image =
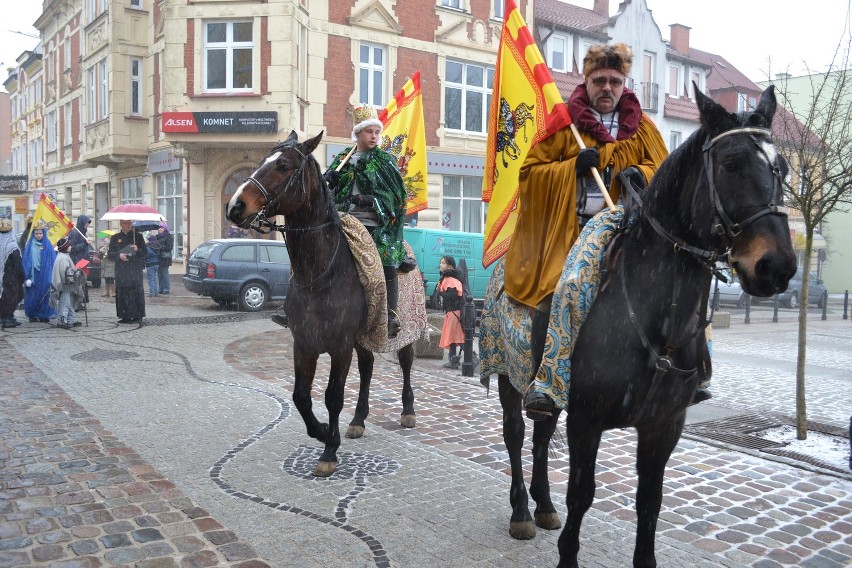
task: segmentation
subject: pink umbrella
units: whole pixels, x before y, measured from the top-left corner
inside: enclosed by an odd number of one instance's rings
[[[165,219],[157,210],[149,206],[141,204],[123,204],[111,208],[101,217],[100,221],[122,220],[145,221],[164,221]]]

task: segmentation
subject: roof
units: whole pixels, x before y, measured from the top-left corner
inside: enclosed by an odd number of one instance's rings
[[[761,92],[763,89],[742,73],[732,64],[722,56],[699,50],[690,47],[688,57],[709,67],[706,83],[707,91],[711,92],[715,90],[732,89],[743,91]],[[669,49],[669,55],[684,56]]]
[[[553,79],[563,99],[566,103],[577,86],[583,82],[583,77],[577,73],[552,72]]]
[[[700,123],[700,115],[696,103],[687,97],[682,97],[674,98],[666,95],[664,101],[664,117],[672,119]]]
[[[566,29],[582,31],[593,34],[606,36],[609,18],[600,15],[589,9],[584,8],[558,0],[535,0],[535,26],[553,26]]]

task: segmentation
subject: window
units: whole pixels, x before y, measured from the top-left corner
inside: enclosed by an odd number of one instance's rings
[[[55,151],[57,147],[57,134],[56,130],[57,126],[57,111],[53,110],[48,113],[46,122],[47,132],[47,151],[50,152]]]
[[[748,110],[748,95],[744,93],[737,93],[737,112],[740,112]]]
[[[204,83],[206,92],[251,92],[253,88],[253,25],[251,21],[229,21],[225,22],[209,22],[205,23],[204,48],[204,68],[205,78]]]
[[[487,123],[487,114],[490,107],[491,91],[493,87],[494,73],[493,68],[447,60],[445,78],[445,109],[444,120],[447,129],[484,134]]]
[[[100,83],[99,97],[99,119],[105,119],[108,115],[108,84],[107,59],[105,58],[98,63],[98,71]]]
[[[142,203],[142,177],[134,177],[132,178],[126,178],[121,180],[121,187],[122,189],[120,198],[121,204]]]
[[[493,4],[494,18],[500,20],[504,20],[504,9],[505,7],[504,0],[493,0]]]
[[[131,8],[142,9],[142,0],[130,0],[130,6]]]
[[[96,70],[94,66],[87,71],[87,111],[88,123],[94,123],[96,119]]]
[[[443,175],[443,197],[442,226],[451,230],[479,233],[483,232],[485,215],[487,212],[481,199],[482,177]]]
[[[441,0],[441,5],[445,7],[453,8],[462,10],[462,6],[461,4],[462,0]]]
[[[260,245],[259,256],[259,262],[264,263],[263,262],[289,265],[290,261],[286,247],[277,245]]]
[[[300,22],[299,27],[299,41],[296,47],[298,54],[297,59],[299,83],[297,93],[300,98],[304,101],[308,101],[308,85],[309,75],[308,68],[309,32],[308,28]]]
[[[72,104],[69,102],[64,105],[63,116],[63,143],[65,146],[69,146],[73,143],[72,122]]]
[[[385,61],[385,51],[383,47],[369,44],[361,44],[359,52],[359,102],[369,104],[376,107],[384,107],[387,102],[384,95]]]
[[[141,59],[135,58],[130,58],[130,115],[139,116],[142,114],[142,63]]]
[[[547,63],[551,70],[556,71],[566,71],[567,53],[567,42],[565,37],[557,35],[552,35],[548,40],[546,45]]]
[[[71,41],[70,37],[65,40],[63,47],[64,49],[64,70],[70,70],[71,66],[72,52],[71,45]]]
[[[669,73],[667,89],[667,93],[672,97],[678,97],[682,96],[681,66],[677,65],[669,65],[668,69]]]
[[[221,255],[221,261],[246,262],[255,262],[255,245],[234,245],[227,248]]]
[[[701,80],[702,76],[700,72],[696,71],[692,71],[690,74],[691,81],[689,87],[689,91],[691,94],[691,99],[695,101],[695,95],[693,83],[698,86],[699,90],[703,90],[703,86]]]
[[[156,208],[165,218],[175,239],[175,246],[172,253],[174,258],[183,257],[184,249],[182,179],[181,170],[173,170],[156,175]]]
[[[86,0],[87,16],[87,22],[91,22],[95,20],[99,15],[106,11],[107,5],[107,0]]]
[[[681,143],[682,137],[682,133],[678,131],[672,131],[670,134],[669,148],[669,152],[674,151]]]

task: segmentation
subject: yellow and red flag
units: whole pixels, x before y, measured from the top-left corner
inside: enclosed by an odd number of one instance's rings
[[[498,53],[489,117],[485,170],[482,193],[482,200],[489,203],[486,224],[483,251],[483,266],[487,267],[506,253],[516,223],[519,173],[525,158],[531,147],[560,129],[571,124],[570,116],[549,70],[514,0],[505,0],[504,21]]]
[[[420,72],[416,71],[384,109],[379,112],[379,118],[384,124],[381,147],[396,157],[398,167],[402,175],[408,196],[406,213],[410,215],[428,207],[427,174],[427,162],[424,119],[420,81]]]
[[[41,197],[33,216],[32,227],[42,226],[46,232],[46,236],[53,245],[56,245],[57,241],[68,234],[74,227],[73,222],[64,214],[46,194],[42,193]]]

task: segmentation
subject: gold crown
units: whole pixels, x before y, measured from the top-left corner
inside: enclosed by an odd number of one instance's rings
[[[353,120],[356,125],[366,120],[374,119],[378,121],[378,114],[375,108],[368,105],[365,105],[354,108],[353,113]]]
[[[38,219],[38,220],[34,222],[31,228],[33,230],[40,229],[45,230],[43,229],[48,229],[49,227],[48,223],[43,219]]]
[[[0,232],[6,232],[11,231],[13,227],[12,220],[9,218],[4,218],[0,219]]]

